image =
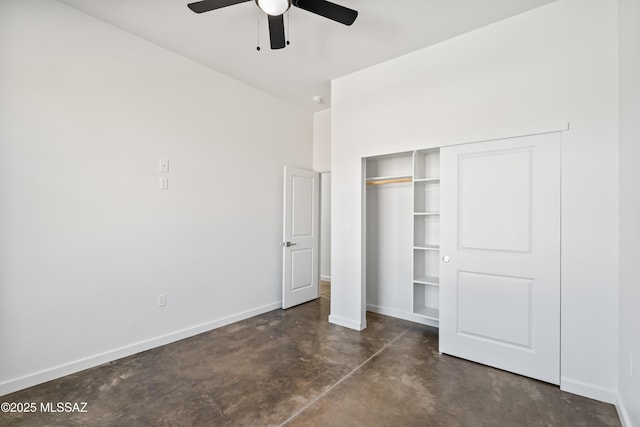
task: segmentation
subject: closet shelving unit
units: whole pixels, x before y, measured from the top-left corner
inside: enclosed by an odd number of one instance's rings
[[[413,219],[413,314],[436,322],[439,318],[439,297],[440,221],[440,162],[439,149],[417,151],[413,152],[413,196],[414,200]]]
[[[365,158],[366,173],[365,177],[367,203],[367,256],[367,310],[438,327],[439,311],[440,213],[440,190],[439,149],[430,149]]]

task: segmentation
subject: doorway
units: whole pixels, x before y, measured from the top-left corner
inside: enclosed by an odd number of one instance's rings
[[[321,295],[329,296],[331,277],[331,171],[320,173],[320,265],[320,282],[321,287],[320,291]]]

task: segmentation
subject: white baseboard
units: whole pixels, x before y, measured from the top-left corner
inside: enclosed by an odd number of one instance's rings
[[[438,328],[440,323],[437,320],[427,319],[421,316],[418,316],[412,313],[409,313],[390,308],[373,305],[367,305],[367,310],[372,312],[397,318]]]
[[[203,333],[280,308],[282,303],[279,301],[198,325],[115,349],[37,372],[0,383],[0,396],[4,395],[87,369],[128,356]]]
[[[340,326],[360,331],[366,328],[366,323],[364,324],[360,321],[355,321],[338,316],[334,315],[330,315],[328,319],[330,323]]]
[[[609,389],[573,380],[561,376],[560,383],[560,390],[586,397],[607,403],[614,404],[617,398],[617,390]]]
[[[616,398],[615,404],[617,412],[621,421],[622,427],[634,427],[631,423],[630,417],[628,412],[624,403],[620,398],[619,393]]]
[[[331,282],[331,276],[328,276],[320,275],[320,280],[324,281]]]

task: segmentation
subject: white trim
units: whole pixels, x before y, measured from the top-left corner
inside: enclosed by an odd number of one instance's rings
[[[412,151],[451,146],[498,140],[509,139],[542,134],[570,131],[570,122],[566,121],[554,121],[556,122],[541,123],[533,125],[526,125],[507,127],[484,132],[480,133],[474,130],[470,131],[468,134],[457,136],[449,140],[440,140],[431,142],[427,141],[420,141],[419,145],[402,151],[402,153],[407,153]],[[363,158],[392,154],[398,151],[373,151],[371,152],[366,152],[359,157]]]
[[[428,319],[421,316],[406,312],[384,307],[373,305],[367,304],[367,311],[376,313],[401,319],[438,328],[439,326],[439,320]]]
[[[624,403],[620,397],[620,394],[617,394],[615,401],[615,406],[619,417],[621,422],[622,427],[632,427],[631,420],[628,412]]]
[[[320,275],[320,280],[324,281],[331,282],[331,276],[328,276]]]
[[[198,325],[111,350],[71,362],[36,372],[0,383],[0,396],[20,390],[68,375],[128,356],[200,334],[271,311],[281,308],[282,301],[273,303],[262,306]]]
[[[362,322],[344,318],[339,316],[333,315],[329,315],[328,321],[333,324],[344,327],[360,331],[366,328],[366,322],[363,324]]]
[[[586,397],[607,403],[614,404],[617,398],[617,391],[578,381],[569,379],[561,376],[560,383],[560,390]]]

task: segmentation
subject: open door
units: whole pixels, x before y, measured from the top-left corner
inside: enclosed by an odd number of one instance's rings
[[[441,174],[440,351],[449,354],[559,385],[560,367],[560,223],[561,133],[552,133],[441,148]]]
[[[283,309],[291,307],[315,299],[319,297],[319,174],[308,170],[293,168],[284,166],[284,215],[283,240],[281,244],[283,248]]]

